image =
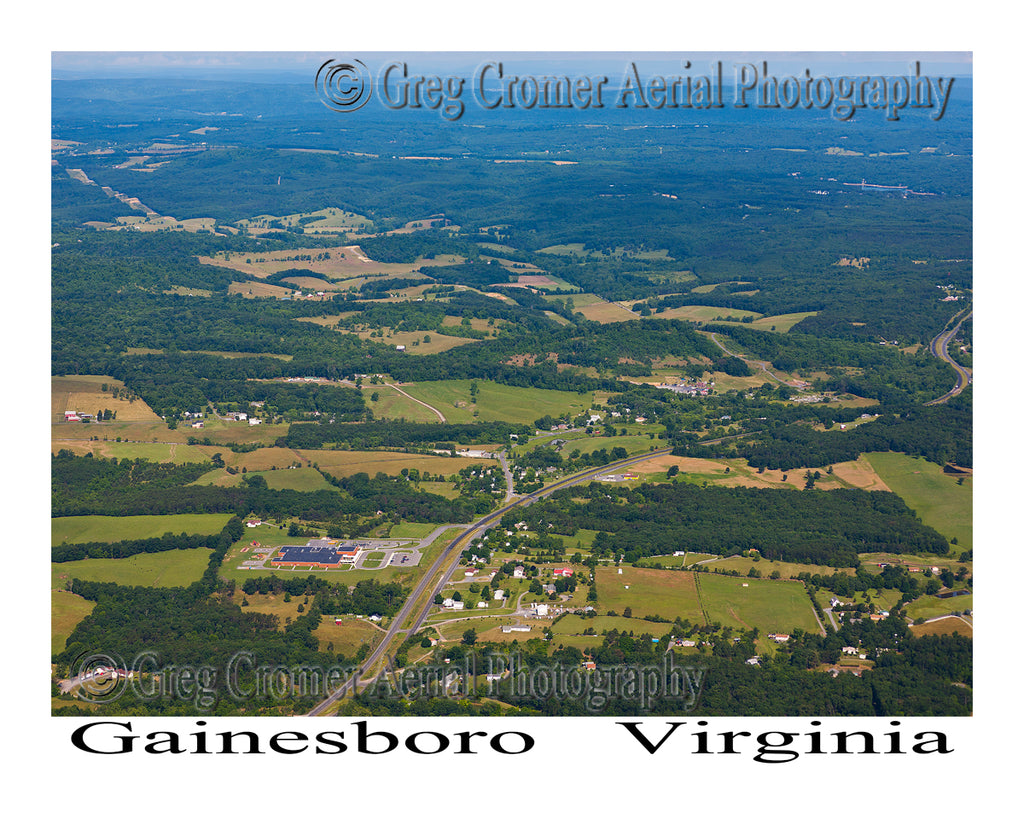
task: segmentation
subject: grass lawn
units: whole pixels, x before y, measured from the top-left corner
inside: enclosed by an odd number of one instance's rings
[[[412,523],[404,522],[392,526],[388,535],[389,538],[404,538],[421,539],[427,536],[437,528],[440,524],[428,523]]]
[[[166,533],[218,534],[232,516],[228,514],[213,514],[175,514],[167,515],[109,516],[95,515],[60,517],[51,519],[51,544],[98,542],[115,542],[123,540],[160,537]]]
[[[200,548],[134,555],[130,557],[117,559],[91,559],[55,564],[51,564],[52,588],[63,588],[67,577],[100,582],[111,582],[127,586],[168,587],[187,586],[200,579],[208,564],[212,550]]]
[[[973,547],[972,528],[973,519],[972,504],[972,477],[945,474],[940,466],[922,459],[896,453],[866,453],[866,459],[890,489],[901,497],[918,515],[925,524],[931,526],[948,539],[956,538],[959,542],[951,548],[955,554]],[[964,478],[962,486],[957,484],[960,477]]]

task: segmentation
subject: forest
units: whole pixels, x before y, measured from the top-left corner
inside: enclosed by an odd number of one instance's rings
[[[764,559],[845,567],[859,566],[858,552],[874,552],[947,554],[950,546],[940,534],[922,524],[899,497],[891,493],[841,489],[824,492],[783,492],[747,488],[703,487],[685,483],[648,485],[633,489],[597,484],[560,490],[545,500],[507,514],[507,522],[525,521],[532,528],[572,536],[580,529],[593,529],[605,534],[595,539],[593,549],[599,556],[621,555],[632,564],[644,557],[688,551],[725,555],[756,548]]]
[[[617,460],[648,446],[698,458],[741,458],[757,470],[823,469],[868,452],[900,452],[963,469],[972,465],[973,390],[932,406],[954,383],[951,367],[930,354],[928,344],[972,298],[972,112],[970,100],[956,99],[941,123],[908,117],[899,123],[695,112],[668,121],[656,112],[579,111],[445,122],[413,112],[356,114],[344,130],[305,85],[98,80],[54,81],[52,104],[51,374],[115,378],[172,430],[193,414],[252,410],[288,428],[275,438],[217,444],[239,455],[256,449],[446,451],[468,446],[505,446],[603,414],[577,445],[521,450],[512,465],[531,470],[517,490],[540,488],[546,469],[573,470]],[[246,648],[267,663],[343,664],[363,659],[323,650],[313,635],[323,615],[394,615],[409,590],[400,584],[255,574],[237,589],[219,570],[247,515],[284,520],[335,536],[364,536],[400,523],[465,524],[494,509],[501,491],[471,473],[434,494],[406,475],[318,473],[315,490],[275,489],[252,471],[225,487],[201,482],[224,458],[176,464],[75,454],[60,443],[51,459],[52,516],[224,512],[234,516],[221,533],[53,546],[53,563],[189,548],[212,549],[204,578],[187,588],[154,589],[75,580],[71,591],[96,604],[55,658],[61,671],[99,642],[127,656],[149,647],[166,662],[217,664]],[[891,492],[749,489],[672,481],[639,486],[577,485],[505,516],[543,535],[528,549],[562,560],[561,536],[595,529],[590,560],[635,562],[685,549],[726,556],[754,548],[766,558],[856,571],[799,576],[809,591],[897,590],[907,602],[929,589],[895,568],[868,574],[859,561],[863,552],[948,556],[950,544]],[[697,714],[969,714],[970,643],[963,637],[914,637],[896,616],[882,629],[863,621],[823,635],[799,633],[758,669],[747,665],[759,634],[706,627],[708,678]],[[455,379],[593,395],[593,406],[575,418],[544,407],[529,422],[413,423],[361,389],[369,383],[427,384]],[[627,617],[591,654],[599,664],[654,662],[656,650],[638,622]],[[375,713],[496,713],[498,706],[446,700],[396,702],[364,696],[345,707]],[[290,623],[245,610],[240,595],[307,595],[311,605]],[[301,695],[237,705],[216,691],[213,713],[293,713],[314,703]],[[849,642],[870,650],[876,666],[860,676],[816,672]],[[521,647],[528,663],[581,663],[580,650],[538,640]],[[584,714],[583,704],[509,697],[510,714]],[[682,395],[654,386],[664,380],[718,382],[708,396]],[[132,703],[137,713],[194,714],[195,702]],[[368,261],[330,268],[326,250],[357,245]],[[436,334],[459,345],[438,353],[394,333]],[[970,367],[973,328],[967,323],[950,353]],[[454,661],[477,648],[449,641],[434,656]],[[324,226],[316,211],[343,210],[350,227]],[[226,440],[211,428],[178,447]],[[87,430],[96,441],[114,434],[106,418]],[[635,704],[614,700],[607,713],[635,713]],[[705,627],[676,623],[678,634]]]

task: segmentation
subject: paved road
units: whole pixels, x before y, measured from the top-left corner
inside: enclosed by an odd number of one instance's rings
[[[963,322],[972,317],[973,308],[969,307],[952,317],[949,322],[956,322],[951,328],[948,322],[946,326],[932,341],[929,346],[931,353],[951,366],[957,374],[957,382],[951,390],[941,397],[926,403],[925,407],[940,404],[961,393],[971,380],[971,374],[948,355],[948,345],[959,329]]]
[[[506,491],[505,502],[509,503],[515,498],[513,477],[507,462],[506,456],[504,451],[497,451],[497,457],[502,467],[506,484]]]
[[[664,448],[586,470],[556,481],[543,489],[518,498],[478,520],[452,541],[426,570],[420,580],[395,617],[385,636],[358,670],[331,695],[308,712],[307,716],[322,715],[347,694],[358,690],[359,686],[369,684],[380,672],[373,669],[388,652],[419,630],[430,609],[434,597],[445,585],[458,566],[458,559],[465,546],[475,537],[480,536],[512,508],[528,505],[556,491],[591,479],[601,474],[630,466],[671,452],[671,448]],[[411,617],[410,626],[402,627]]]
[[[735,357],[749,364],[757,364],[764,373],[783,385],[790,386],[787,382],[775,375],[768,367],[769,362],[759,361],[748,359],[744,356],[731,352],[717,339],[716,335],[713,331],[710,335],[713,342],[724,352],[731,357]]]

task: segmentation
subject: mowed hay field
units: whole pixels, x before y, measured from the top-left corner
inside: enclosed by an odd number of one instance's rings
[[[811,604],[801,584],[796,582],[759,580],[702,573],[623,567],[621,576],[617,568],[599,567],[597,573],[599,609],[615,611],[621,615],[628,606],[634,618],[655,614],[670,619],[678,617],[702,624],[708,619],[727,625],[749,629],[756,627],[763,631],[788,631],[797,627],[816,632],[818,628]]]
[[[491,459],[421,455],[397,452],[373,451],[320,451],[309,454],[316,459],[321,470],[336,477],[346,477],[362,472],[372,477],[378,472],[393,475],[401,474],[401,469],[418,469],[421,475],[427,471],[432,475],[442,474],[447,475],[455,474],[468,467],[493,466],[500,466],[498,461]]]
[[[701,573],[698,582],[708,617],[723,624],[750,629],[757,626],[762,632],[789,632],[796,627],[812,633],[820,632],[811,603],[802,583],[794,581],[772,581]]]
[[[52,588],[63,588],[69,578],[100,582],[110,582],[126,586],[167,587],[184,587],[200,579],[208,564],[212,550],[200,548],[134,555],[130,557],[117,559],[91,559],[52,564]]]
[[[64,421],[64,411],[79,411],[94,415],[100,411],[109,410],[116,413],[117,422],[134,421],[161,422],[160,418],[140,399],[114,398],[112,391],[103,391],[102,386],[105,382],[110,387],[124,388],[123,383],[108,376],[77,375],[73,376],[55,376],[51,378],[51,423],[91,429],[91,434],[96,434],[96,427],[91,424]]]
[[[973,479],[971,475],[946,474],[939,465],[917,458],[901,454],[874,452],[864,456],[890,489],[901,497],[918,515],[925,524],[932,527],[948,539],[956,538],[958,543],[952,547],[954,554],[973,547]],[[959,478],[963,478],[963,484],[958,484]]]
[[[56,589],[51,589],[51,654],[57,654],[64,650],[67,639],[81,620],[91,613],[96,604],[72,593]]]
[[[218,534],[231,518],[231,514],[173,514],[169,515],[115,516],[91,515],[52,518],[51,524],[51,544],[100,542],[111,543],[123,540],[155,538],[167,533],[180,534]]]
[[[704,621],[692,572],[645,569],[623,566],[619,575],[616,567],[597,567],[596,574],[598,601],[596,607],[601,612],[614,611],[621,615],[626,608],[630,608],[633,618],[656,614],[673,620],[677,617],[700,623]]]
[[[911,625],[910,630],[916,636],[930,636],[959,634],[966,637],[973,637],[973,624],[965,619],[958,616],[950,616],[935,620],[919,625]]]
[[[590,406],[593,400],[593,393],[579,394],[573,392],[523,387],[514,387],[487,381],[477,381],[476,404],[472,403],[471,380],[450,380],[399,385],[407,394],[439,410],[451,424],[496,421],[528,424],[545,415],[556,417],[566,412],[576,415]]]
[[[399,392],[388,384],[367,386],[363,391],[367,406],[373,414],[375,419],[404,420],[419,423],[440,423],[440,419],[436,413]],[[378,398],[375,402],[372,398],[373,394],[377,394]]]

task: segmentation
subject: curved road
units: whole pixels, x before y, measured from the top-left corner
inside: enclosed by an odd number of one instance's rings
[[[926,403],[925,407],[943,403],[962,392],[971,380],[971,374],[948,355],[948,344],[959,330],[963,322],[971,318],[974,310],[971,306],[951,317],[950,322],[957,321],[950,329],[948,321],[946,327],[931,342],[929,346],[931,353],[941,360],[949,364],[957,374],[957,382],[951,390],[941,397]]]
[[[433,412],[439,419],[441,423],[446,423],[446,417],[436,408],[420,400],[415,398],[407,393],[394,383],[388,383],[383,386],[389,386],[399,393],[412,401],[425,407]]]
[[[590,479],[598,475],[632,465],[671,452],[671,448],[664,448],[583,471],[559,480],[540,490],[515,499],[473,523],[449,544],[428,568],[393,620],[385,636],[357,671],[331,695],[308,712],[307,716],[321,716],[348,693],[357,691],[360,685],[370,683],[379,673],[361,679],[362,674],[371,672],[397,641],[403,641],[419,630],[428,613],[434,597],[446,584],[458,565],[458,558],[467,543],[487,530],[512,508],[527,505],[558,490]],[[409,626],[402,626],[413,617]]]
[[[711,331],[710,336],[712,341],[724,352],[731,357],[735,357],[749,364],[757,364],[764,373],[781,384],[786,386],[790,386],[787,382],[775,375],[768,367],[770,362],[748,359],[744,356],[729,351],[717,338],[715,333]]]

